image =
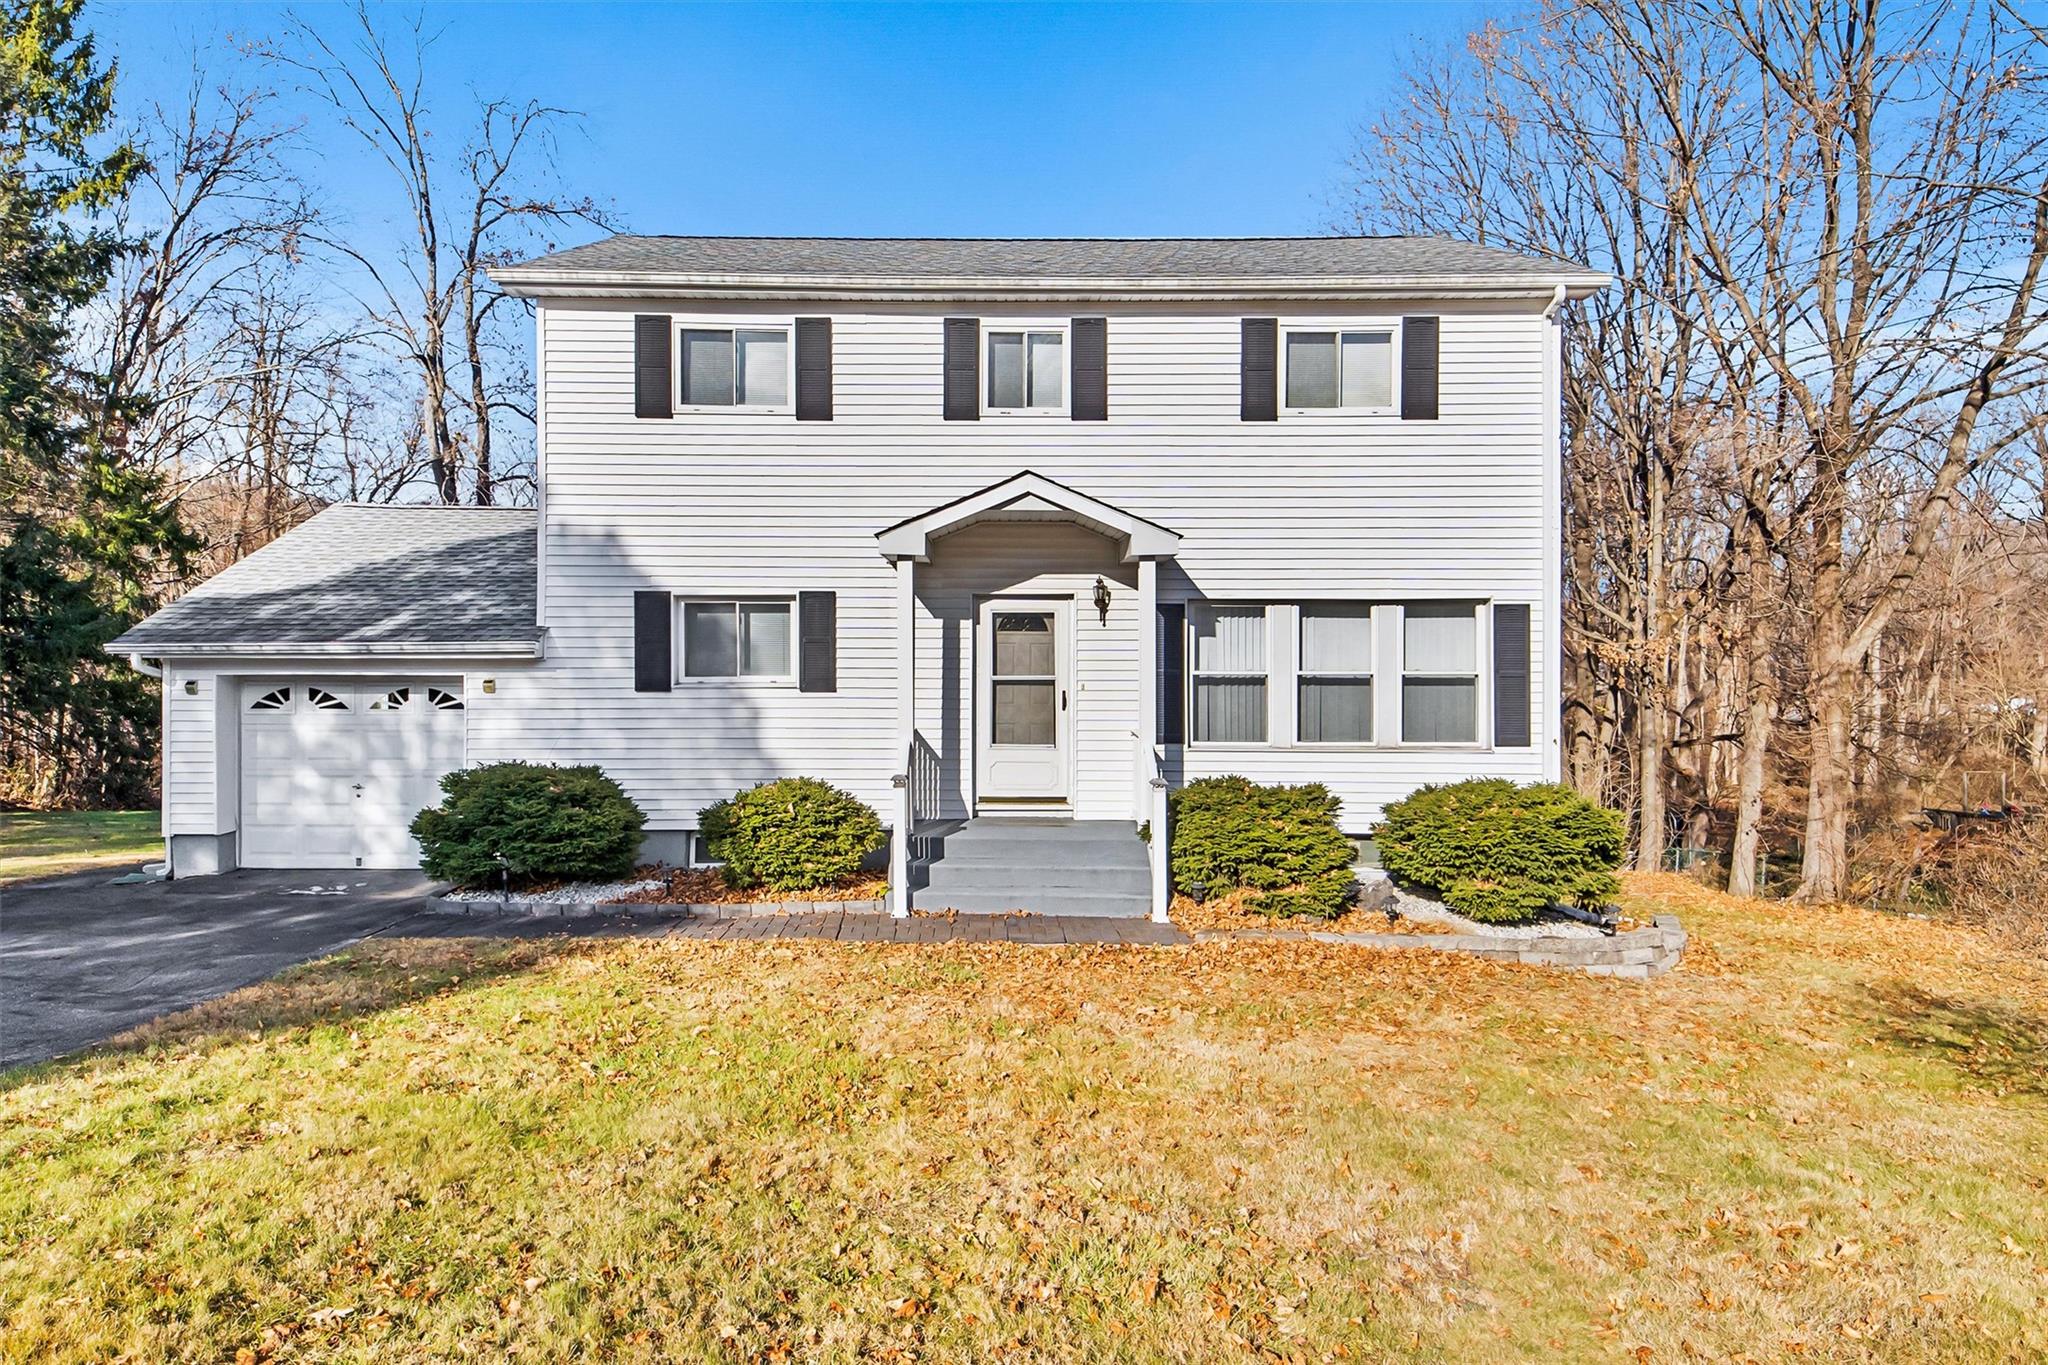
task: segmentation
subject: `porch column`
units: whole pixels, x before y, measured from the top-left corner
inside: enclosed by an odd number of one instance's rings
[[[1146,558],[1137,561],[1139,635],[1138,662],[1140,703],[1136,745],[1138,753],[1134,775],[1133,818],[1141,824],[1150,818],[1150,782],[1155,766],[1151,756],[1157,752],[1158,602],[1157,586],[1158,568],[1156,560]]]
[[[897,716],[893,781],[896,808],[893,815],[888,886],[889,907],[893,916],[906,917],[910,909],[909,878],[911,838],[915,821],[912,748],[915,734],[914,558],[906,556],[895,560],[897,580]]]
[[[1134,797],[1135,819],[1150,826],[1151,837],[1148,847],[1151,919],[1161,923],[1169,922],[1170,877],[1167,785],[1158,754],[1158,562],[1146,557],[1138,561],[1139,631],[1139,689],[1138,760]]]

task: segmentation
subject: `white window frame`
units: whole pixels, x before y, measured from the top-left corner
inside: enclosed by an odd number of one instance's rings
[[[981,331],[978,396],[983,416],[995,417],[1060,418],[1071,414],[1073,354],[1070,319],[1038,322],[1007,320],[992,322],[984,319]],[[1058,406],[1014,407],[995,407],[988,402],[993,370],[992,353],[996,335],[1019,334],[1026,336],[1025,353],[1027,384],[1029,374],[1028,335],[1032,333],[1056,334],[1060,337],[1063,365],[1061,402]]]
[[[1358,750],[1380,747],[1381,728],[1378,715],[1381,686],[1379,655],[1382,610],[1375,600],[1318,598],[1297,603],[1292,613],[1291,691],[1292,745],[1312,749]],[[1368,709],[1370,736],[1363,740],[1308,740],[1301,737],[1300,688],[1304,680],[1316,678],[1357,679],[1362,677],[1368,680],[1371,688],[1371,704]],[[1363,607],[1366,614],[1368,671],[1363,674],[1352,672],[1343,673],[1309,672],[1303,666],[1303,623],[1307,610],[1314,607]]]
[[[712,318],[678,318],[672,324],[672,387],[675,414],[680,415],[718,414],[793,415],[796,379],[795,319],[779,317],[756,319]],[[786,401],[780,404],[691,404],[684,400],[684,378],[686,362],[683,340],[684,332],[703,331],[735,333],[742,331],[779,331],[784,335],[786,364],[785,387]],[[738,374],[736,334],[733,340],[736,385]]]
[[[1394,643],[1398,662],[1397,691],[1394,708],[1397,726],[1389,740],[1391,746],[1405,749],[1474,751],[1491,749],[1491,600],[1459,597],[1412,599],[1401,604],[1400,627]],[[1406,613],[1410,606],[1446,606],[1450,605],[1470,606],[1475,637],[1474,674],[1409,670],[1406,640]],[[1465,678],[1469,675],[1474,680],[1474,739],[1470,741],[1412,740],[1405,739],[1405,682],[1410,678]]]
[[[1184,716],[1186,747],[1211,750],[1266,749],[1285,746],[1275,740],[1274,708],[1276,691],[1275,682],[1274,631],[1275,604],[1269,601],[1235,600],[1187,602],[1183,610]],[[1198,738],[1196,732],[1196,681],[1197,677],[1246,679],[1258,676],[1266,685],[1265,738],[1260,740],[1206,740]],[[1195,612],[1200,609],[1217,610],[1257,610],[1262,613],[1264,640],[1264,670],[1259,674],[1198,671],[1195,666],[1196,635]]]
[[[796,662],[800,648],[795,594],[725,593],[705,591],[674,594],[672,604],[672,678],[676,684],[728,687],[791,687],[797,683]],[[790,621],[787,672],[779,674],[690,675],[687,668],[687,607],[732,603],[736,614],[742,605],[779,605],[787,607]]]
[[[1281,326],[1278,347],[1278,398],[1282,415],[1309,418],[1338,416],[1345,417],[1399,415],[1402,400],[1401,381],[1402,328],[1398,320],[1373,321],[1354,318],[1290,321]],[[1288,337],[1303,333],[1337,333],[1338,393],[1342,395],[1342,333],[1383,334],[1389,338],[1390,401],[1387,405],[1365,406],[1301,407],[1287,406],[1289,355]]]

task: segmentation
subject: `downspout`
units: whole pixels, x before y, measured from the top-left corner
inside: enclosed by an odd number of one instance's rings
[[[144,662],[144,656],[139,653],[131,653],[128,657],[129,665],[135,670],[149,677],[159,678],[163,676],[161,667],[151,665]]]
[[[1567,298],[1567,286],[1560,284],[1554,288],[1551,300],[1545,307],[1541,315],[1544,321],[1549,322]]]

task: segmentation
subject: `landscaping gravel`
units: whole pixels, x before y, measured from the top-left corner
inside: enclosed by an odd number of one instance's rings
[[[666,884],[660,879],[637,879],[626,881],[602,882],[574,882],[543,891],[514,891],[509,898],[511,903],[540,904],[595,903],[615,901],[628,894],[655,889]],[[458,889],[446,892],[444,899],[459,902],[499,902],[502,894],[497,889]]]
[[[1394,905],[1404,917],[1415,920],[1431,920],[1449,925],[1466,934],[1513,939],[1530,939],[1550,937],[1571,938],[1600,938],[1604,933],[1597,927],[1548,910],[1531,924],[1488,924],[1470,919],[1451,910],[1441,902],[1416,894],[1396,885],[1394,889]]]

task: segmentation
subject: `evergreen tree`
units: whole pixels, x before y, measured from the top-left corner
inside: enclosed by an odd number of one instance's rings
[[[83,0],[0,0],[0,537],[0,798],[36,804],[97,804],[146,798],[155,743],[153,686],[103,655],[101,646],[154,603],[154,582],[181,567],[192,546],[157,475],[125,462],[117,435],[142,402],[141,396],[109,394],[105,380],[78,366],[69,346],[73,314],[100,294],[126,242],[97,224],[104,211],[120,203],[143,163],[127,142],[101,151],[112,116],[115,69],[99,62],[91,36],[76,30]]]

